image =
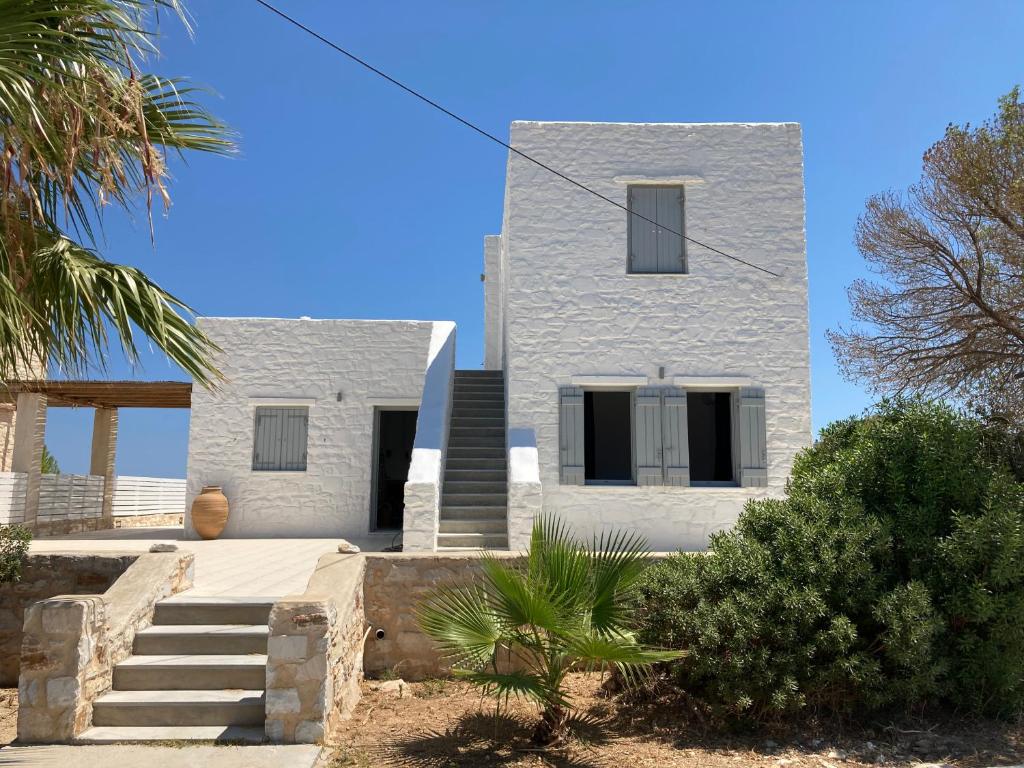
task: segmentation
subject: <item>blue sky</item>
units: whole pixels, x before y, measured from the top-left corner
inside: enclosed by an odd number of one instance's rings
[[[1024,2],[597,2],[569,1],[340,3],[323,0],[279,0],[279,6],[386,71],[505,139],[513,119],[624,121],[799,121],[804,134],[814,427],[861,410],[872,398],[839,376],[824,333],[850,316],[844,288],[865,270],[852,241],[853,226],[869,194],[911,184],[919,175],[921,154],[951,122],[977,122],[993,114],[997,97],[1024,80]],[[174,167],[173,208],[157,218],[155,248],[142,211],[132,220],[115,211],[107,217],[104,256],[136,265],[206,315],[451,319],[458,323],[458,364],[470,368],[482,362],[482,236],[500,230],[506,152],[278,20],[251,0],[192,1],[197,33],[191,41],[174,19],[163,19],[163,57],[149,68],[163,75],[185,75],[216,90],[208,105],[239,133],[240,154],[234,158],[195,157]],[[175,411],[122,411],[118,473],[184,477],[189,414]],[[46,438],[65,472],[87,471],[92,411],[52,409]],[[162,358],[150,353],[139,371],[116,361],[109,375],[148,379],[185,378]]]

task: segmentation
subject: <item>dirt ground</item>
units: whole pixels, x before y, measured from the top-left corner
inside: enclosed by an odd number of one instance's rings
[[[971,768],[1024,763],[1024,729],[1018,724],[980,722],[876,724],[869,730],[850,731],[839,726],[768,730],[755,736],[718,736],[685,715],[679,702],[659,701],[632,705],[601,691],[599,677],[579,674],[570,679],[571,690],[581,716],[568,747],[560,753],[540,754],[528,744],[536,712],[530,705],[512,700],[496,719],[493,704],[465,684],[445,679],[406,684],[405,696],[377,691],[373,682],[364,683],[363,698],[355,712],[328,740],[335,749],[330,767],[409,766],[427,768],[518,768],[552,766],[559,768],[656,768],[858,768],[862,766],[908,766],[925,763]]]
[[[0,688],[0,747],[5,746],[15,740],[17,725],[17,702],[18,688]]]

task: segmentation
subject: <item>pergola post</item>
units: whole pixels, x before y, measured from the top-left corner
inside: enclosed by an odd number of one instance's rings
[[[13,472],[23,473],[27,475],[24,515],[24,523],[32,527],[36,522],[38,514],[41,477],[41,466],[45,435],[47,395],[39,393],[20,392],[17,396],[14,448],[11,468]]]
[[[113,528],[112,498],[114,489],[118,412],[117,408],[96,408],[94,414],[90,467],[90,475],[104,477],[101,516],[104,528]]]

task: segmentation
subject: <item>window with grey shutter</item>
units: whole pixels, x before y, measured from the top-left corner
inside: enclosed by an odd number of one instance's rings
[[[635,417],[636,485],[663,485],[663,459],[661,398],[661,389],[656,387],[640,387],[635,396]]]
[[[687,396],[684,390],[673,388],[666,388],[663,395],[663,412],[664,483],[671,486],[690,486],[687,405]]]
[[[745,388],[740,391],[739,425],[740,443],[740,485],[747,487],[767,487],[767,466],[765,396],[762,388]]]
[[[627,192],[628,208],[628,245],[629,271],[633,273],[686,273],[685,235],[684,203],[684,190],[682,186],[630,185]]]
[[[307,463],[308,409],[304,406],[259,406],[255,408],[254,427],[254,441],[252,467],[253,471],[306,471]]]
[[[574,386],[564,386],[559,388],[559,423],[560,479],[562,484],[581,485],[585,484],[584,393],[582,388]]]

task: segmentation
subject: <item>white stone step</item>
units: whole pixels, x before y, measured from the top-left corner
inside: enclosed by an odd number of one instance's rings
[[[133,656],[115,666],[113,674],[113,690],[166,690],[261,689],[266,685],[266,654],[228,655],[212,655],[141,655]]]
[[[163,690],[111,691],[102,695],[94,702],[92,723],[96,726],[143,726],[150,727],[173,726],[218,726],[239,725],[262,726],[265,718],[264,690]]]
[[[467,533],[449,533],[445,534],[439,533],[437,537],[437,545],[439,549],[508,549],[507,535],[503,533],[499,534]]]
[[[488,518],[446,519],[442,517],[439,521],[439,534],[477,533],[482,534],[507,534],[507,522],[504,515],[500,517]]]
[[[204,625],[169,624],[151,626],[136,633],[133,653],[140,655],[201,654],[235,654],[266,653],[269,628],[265,625]]]
[[[215,725],[211,726],[120,727],[99,726],[88,729],[76,738],[75,742],[81,744],[101,744],[186,741],[210,741],[226,743],[236,743],[257,744],[265,741],[264,727]]]

